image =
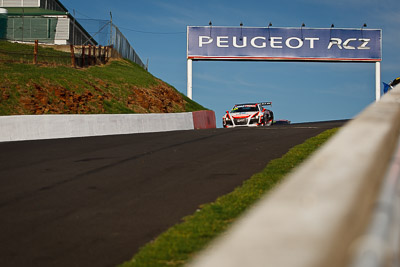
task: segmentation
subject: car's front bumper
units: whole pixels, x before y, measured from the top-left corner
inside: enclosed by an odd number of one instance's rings
[[[263,124],[259,123],[259,119],[253,118],[235,118],[232,120],[228,120],[224,119],[223,122],[223,126],[224,128],[241,127],[256,127],[261,125]]]

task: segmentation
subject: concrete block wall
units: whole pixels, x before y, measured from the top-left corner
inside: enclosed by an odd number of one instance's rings
[[[183,113],[149,114],[106,114],[84,115],[28,115],[6,116],[0,116],[0,142],[9,141],[34,140],[45,139],[96,136],[124,134],[156,132],[182,130],[191,130],[195,129],[195,124],[197,125],[196,129],[203,128],[207,128],[211,125],[207,121],[213,120],[212,115],[216,121],[214,112],[204,111],[199,111],[194,116],[191,112]]]

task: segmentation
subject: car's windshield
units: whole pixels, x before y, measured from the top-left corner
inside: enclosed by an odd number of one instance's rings
[[[258,109],[257,105],[237,105],[239,106],[235,106],[231,111],[231,113],[246,112],[254,112],[258,111]]]

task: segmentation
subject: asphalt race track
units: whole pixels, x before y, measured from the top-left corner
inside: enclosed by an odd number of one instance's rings
[[[0,143],[0,241],[0,266],[114,266],[130,259],[139,248],[185,216],[193,213],[200,204],[211,202],[221,195],[230,192],[253,174],[263,169],[270,160],[282,156],[292,147],[327,129],[343,125],[343,121],[254,128],[217,129],[83,138]]]

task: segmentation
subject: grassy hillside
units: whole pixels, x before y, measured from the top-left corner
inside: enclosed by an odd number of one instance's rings
[[[49,55],[60,58],[60,62],[36,65],[24,63],[30,60],[31,56],[23,56],[18,52],[33,53],[33,47],[28,45],[16,44],[0,41],[0,115],[35,114],[73,114],[84,113],[88,114],[109,113],[155,113],[186,112],[207,109],[188,98],[169,85],[153,76],[136,64],[126,60],[112,60],[108,64],[84,69],[76,69],[68,66],[69,61],[63,62],[65,58],[69,58],[69,53],[65,53],[46,48],[39,48],[39,55]]]

